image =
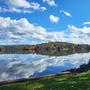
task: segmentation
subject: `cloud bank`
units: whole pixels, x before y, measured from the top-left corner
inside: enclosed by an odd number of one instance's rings
[[[21,44],[22,44],[22,40],[27,39],[33,38],[34,39],[44,41],[54,41],[62,39],[62,36],[61,35],[64,33],[58,32],[60,33],[54,32],[56,33],[52,32],[47,32],[46,29],[40,26],[35,26],[35,25],[28,22],[27,19],[23,18],[18,20],[13,20],[8,17],[6,18],[0,17],[0,41],[4,43],[4,40],[11,40],[13,44],[15,40],[16,41],[21,42]],[[25,44],[26,41],[23,41],[24,43],[23,44]],[[60,35],[58,35],[58,34],[62,34]],[[29,41],[28,43],[30,43]],[[1,42],[0,44],[2,44]]]
[[[68,29],[70,33],[68,35],[65,31],[61,32],[57,31],[59,32],[53,31],[55,32],[49,32],[43,27],[37,25],[37,26],[33,24],[30,23],[26,18],[22,18],[18,20],[14,20],[8,17],[4,18],[5,17],[0,17],[0,44],[6,44],[4,45],[9,44],[28,44],[32,43],[33,39],[35,40],[39,40],[39,43],[46,42],[52,42],[56,41],[65,42],[69,42],[79,44],[90,44],[90,27],[86,27],[86,26],[82,28],[78,28],[72,25],[68,25]],[[31,40],[32,38],[32,42]]]

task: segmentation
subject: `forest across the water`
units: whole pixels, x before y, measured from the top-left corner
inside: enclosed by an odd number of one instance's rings
[[[28,54],[26,53],[33,53],[45,55],[52,55],[50,56],[54,55],[57,56],[61,55],[65,55],[77,53],[89,52],[90,50],[90,45],[84,44],[75,44],[63,42],[47,42],[49,43],[45,43],[33,45],[1,45],[0,48],[0,53],[13,53],[11,54],[15,53],[19,54],[20,53]]]

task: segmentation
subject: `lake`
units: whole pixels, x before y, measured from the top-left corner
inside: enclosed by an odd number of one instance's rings
[[[0,54],[0,82],[8,80],[14,80],[24,78],[39,76],[44,75],[52,74],[56,74],[69,69],[74,68],[79,68],[80,66],[80,65],[84,64],[88,64],[88,63],[90,59],[90,52],[86,53],[77,53],[64,56],[50,56],[46,55],[32,54]]]

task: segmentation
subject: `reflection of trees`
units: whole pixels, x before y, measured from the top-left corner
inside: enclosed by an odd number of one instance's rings
[[[76,53],[87,53],[87,51],[81,51],[69,50],[54,50],[50,49],[52,50],[39,50],[34,52],[37,54],[45,55],[54,56],[63,56]]]

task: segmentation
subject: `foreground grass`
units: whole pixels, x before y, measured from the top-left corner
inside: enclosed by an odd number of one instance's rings
[[[47,77],[41,78],[43,79],[34,80],[23,82],[12,84],[11,84],[0,86],[0,90],[90,90],[90,69],[89,71],[75,75],[59,76]]]

